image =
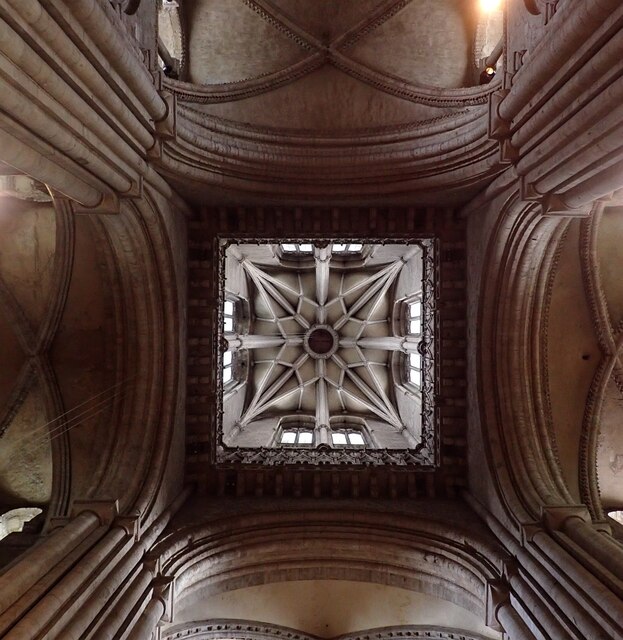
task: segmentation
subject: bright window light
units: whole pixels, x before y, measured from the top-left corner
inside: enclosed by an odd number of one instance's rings
[[[282,244],[281,247],[284,252],[295,252],[298,250],[297,249],[296,245],[292,244]]]
[[[313,436],[312,432],[308,431],[300,431],[299,434],[298,443],[301,444],[311,444],[313,440]]]
[[[232,378],[232,371],[231,367],[228,367],[223,369],[223,382],[225,383],[229,382]]]
[[[496,10],[501,7],[502,0],[479,0],[479,4],[481,11],[486,12],[491,12]]]
[[[346,435],[347,434],[338,432],[336,433],[332,433],[332,441],[334,445],[347,445],[347,440]]]
[[[615,510],[617,511],[610,511],[608,514],[609,517],[613,518],[613,519],[621,524],[623,524],[623,511],[619,510]]]
[[[223,355],[223,362],[224,366],[229,366],[232,362],[232,352],[230,351],[226,351]]]
[[[421,382],[421,372],[415,369],[410,369],[409,372],[409,378],[410,382],[418,386],[420,386]]]
[[[410,317],[420,317],[421,313],[421,303],[419,302],[415,302],[409,305]]]
[[[281,443],[286,444],[294,444],[296,440],[297,433],[293,431],[284,431],[282,434],[281,439]]]
[[[223,306],[223,328],[225,332],[234,332],[235,312],[235,303],[231,300],[225,300]]]
[[[332,253],[351,254],[356,254],[361,252],[363,248],[363,245],[359,243],[355,243],[343,244],[338,243],[332,245]]]
[[[411,320],[409,324],[409,333],[415,335],[417,335],[421,333],[421,323],[419,319],[415,319],[417,320]]]
[[[310,244],[301,244],[300,247],[300,251],[306,253],[311,253],[313,250],[313,246]]]
[[[360,446],[365,444],[365,442],[361,434],[359,433],[354,433],[352,432],[348,434],[348,438],[351,445]]]
[[[411,367],[420,368],[421,368],[421,357],[419,353],[410,353],[409,356],[409,363]]]

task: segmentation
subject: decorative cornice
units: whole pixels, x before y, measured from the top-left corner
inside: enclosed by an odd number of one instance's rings
[[[321,640],[318,636],[304,633],[296,629],[245,620],[216,619],[174,626],[163,634],[162,640],[180,640],[190,638],[197,640],[220,640],[225,637],[235,640]],[[401,626],[378,628],[337,636],[328,640],[393,640],[397,639],[456,640],[485,640],[484,636],[454,628],[420,625]]]

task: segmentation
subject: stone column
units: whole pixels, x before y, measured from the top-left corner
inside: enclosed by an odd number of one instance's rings
[[[536,640],[535,637],[521,618],[517,611],[512,606],[508,600],[507,602],[496,609],[496,618],[500,624],[506,635],[509,640]]]
[[[161,621],[170,622],[173,617],[173,579],[162,576],[160,576],[154,580],[154,585],[152,598],[148,602],[142,614],[127,637],[127,640],[150,640],[152,637],[158,625]]]
[[[601,576],[608,585],[619,597],[623,597],[623,546],[606,532],[598,530],[593,526],[591,516],[584,505],[569,505],[557,507],[548,507],[543,510],[543,518],[545,526],[552,534],[580,563]]]
[[[526,623],[522,620],[521,616],[513,606],[510,596],[510,587],[506,578],[492,580],[487,584],[486,603],[486,624],[497,631],[503,631],[509,640],[536,640]]]
[[[36,605],[3,636],[8,640],[19,640],[23,638],[33,638],[43,634],[47,635],[51,627],[58,624],[63,615],[71,615],[69,606],[63,613],[59,615],[59,603],[71,603],[74,607],[78,604],[80,596],[84,597],[85,588],[127,534],[125,530],[118,526],[104,534],[94,546],[81,558],[77,567],[62,578],[53,588],[37,601]],[[75,548],[100,526],[109,526],[117,514],[117,502],[102,501],[90,503],[77,503],[75,507],[78,513],[72,522],[59,532],[59,537],[65,532],[64,540],[70,537],[73,543],[70,550]],[[27,572],[31,566],[50,568],[49,558],[40,558],[37,564],[33,563],[31,557],[30,561],[18,563],[15,569],[24,567]],[[66,559],[66,553],[60,560]],[[41,549],[37,546],[34,551]]]
[[[150,640],[157,625],[162,618],[165,612],[165,606],[161,599],[153,598],[148,603],[146,608],[134,627],[131,633],[127,636],[127,640]]]
[[[0,600],[4,609],[0,617],[0,634],[6,632],[14,621],[20,617],[29,604],[23,604],[18,607],[16,603],[57,565],[61,562],[84,541],[87,537],[95,532],[102,524],[99,516],[93,510],[83,510],[61,529],[55,531],[39,544],[26,552],[19,562],[10,567],[0,578]]]

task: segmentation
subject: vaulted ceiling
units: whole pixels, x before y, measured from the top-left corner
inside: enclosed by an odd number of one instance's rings
[[[308,244],[309,254],[289,255],[275,245],[232,245],[227,261],[225,297],[234,294],[248,301],[248,321],[228,335],[231,344],[247,355],[245,370],[239,375],[246,388],[237,389],[236,393],[245,395],[244,403],[228,400],[224,403],[225,423],[235,427],[235,438],[229,433],[224,434],[228,444],[239,446],[269,446],[274,439],[281,417],[310,418],[311,427],[330,429],[331,423],[365,420],[374,435],[369,447],[411,448],[420,441],[421,397],[419,389],[407,390],[400,355],[417,352],[421,335],[407,336],[404,319],[405,301],[422,292],[424,251],[420,245],[367,245],[359,255],[343,256],[336,249],[338,245],[324,243]]]
[[[353,199],[353,183],[372,197],[371,185],[399,200],[406,190],[422,189],[422,196],[434,190],[436,199],[457,198],[464,189],[474,189],[498,171],[494,149],[486,135],[487,99],[498,83],[479,85],[484,60],[493,51],[502,34],[501,10],[485,16],[478,12],[477,4],[454,0],[317,0],[203,0],[179,3],[179,9],[163,7],[166,47],[171,51],[181,51],[179,78],[164,81],[177,96],[179,110],[178,141],[166,145],[162,163],[173,179],[184,183],[187,193],[219,198],[227,190],[229,199],[268,194],[265,182],[280,177],[270,188],[270,196],[287,197],[295,193],[308,198]]]

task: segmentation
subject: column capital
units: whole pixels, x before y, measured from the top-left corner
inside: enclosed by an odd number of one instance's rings
[[[509,599],[510,590],[506,580],[500,578],[487,581],[486,586],[486,592],[485,613],[486,619],[485,624],[496,631],[503,632],[504,630],[498,620],[497,613],[498,609],[508,603]]]
[[[72,504],[70,513],[72,518],[80,514],[81,512],[88,511],[92,512],[99,518],[101,525],[111,525],[119,514],[118,503],[116,500],[94,500],[90,501],[86,500],[75,500]]]
[[[542,520],[545,526],[550,532],[563,530],[566,522],[571,518],[577,518],[587,523],[591,523],[591,517],[586,505],[563,505],[555,506],[543,507],[541,514]]]

